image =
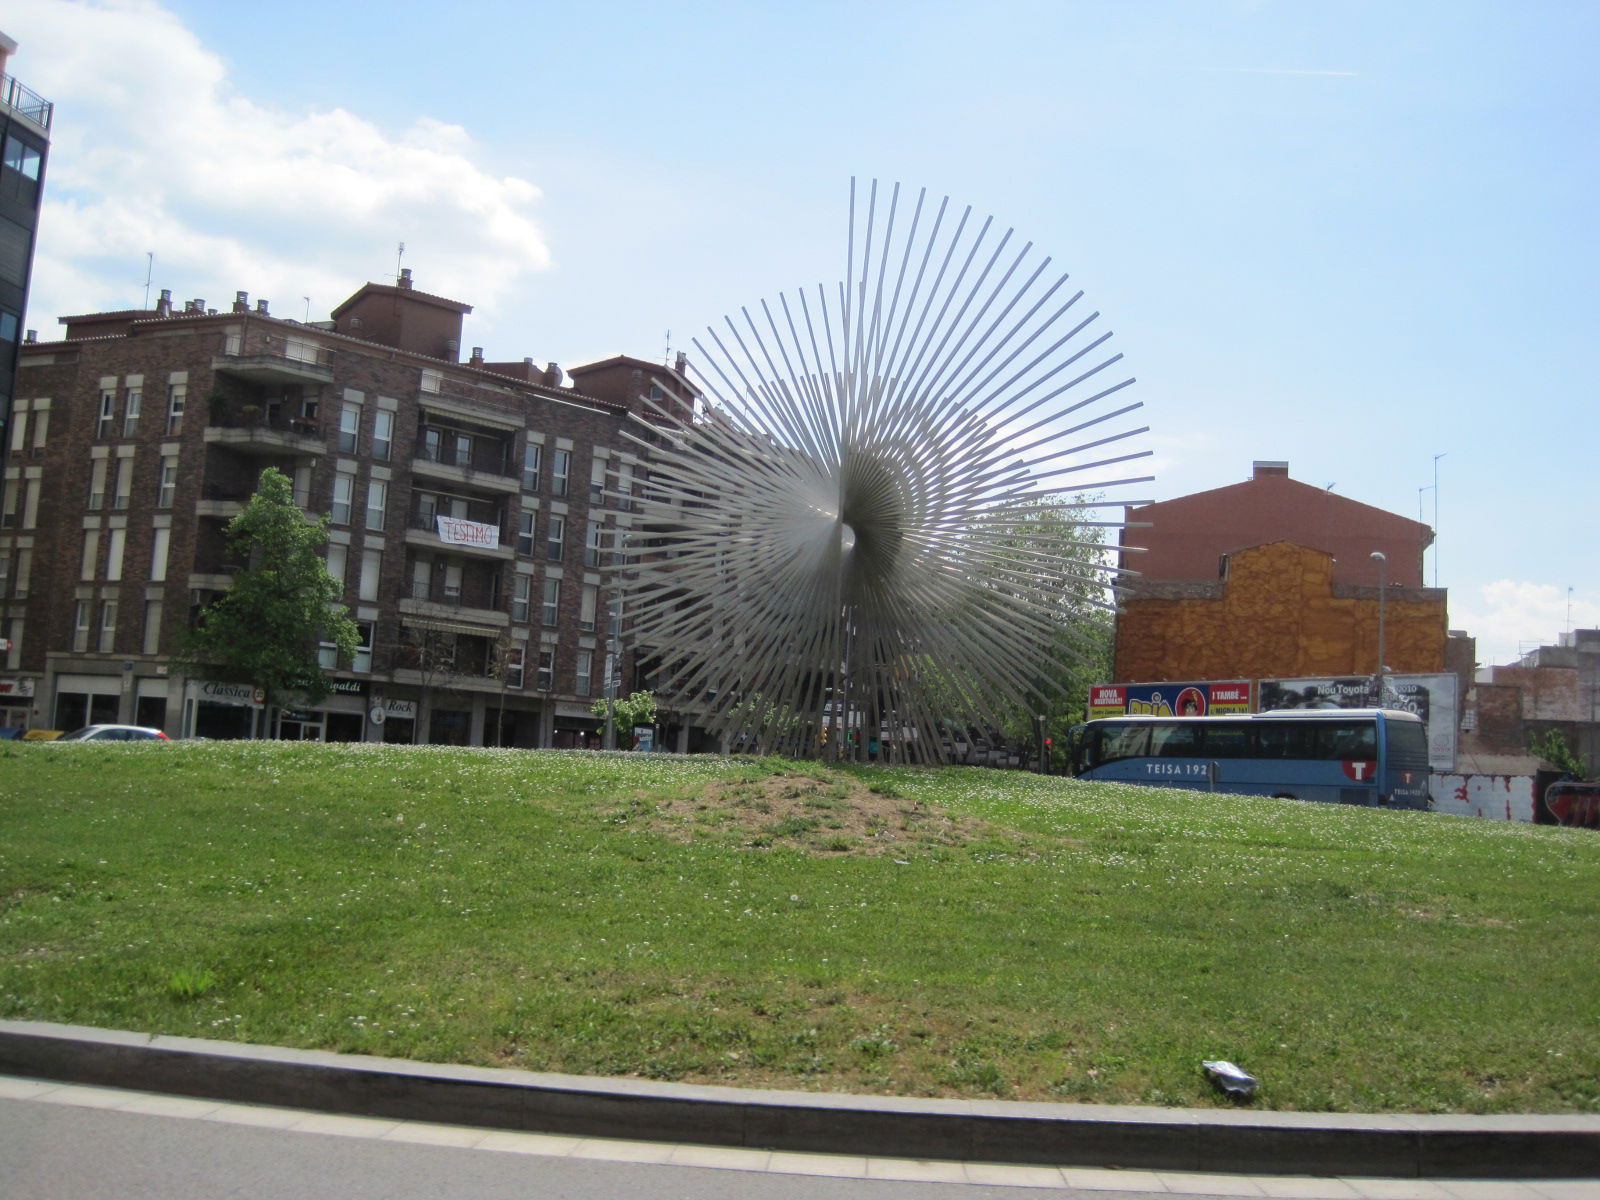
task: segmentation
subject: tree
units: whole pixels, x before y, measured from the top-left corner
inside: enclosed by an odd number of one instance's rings
[[[608,704],[613,705],[614,723],[618,728],[630,728],[636,725],[648,725],[654,723],[657,711],[653,695],[647,691],[637,691],[626,697],[618,697],[613,700],[601,699],[594,702],[591,708],[592,714],[603,721],[606,717]]]
[[[1572,779],[1584,780],[1589,778],[1585,766],[1573,751],[1560,730],[1552,728],[1532,738],[1530,748],[1533,753],[1547,761]]]
[[[257,491],[225,529],[229,548],[245,566],[236,571],[232,588],[199,612],[195,625],[185,636],[177,659],[188,671],[221,681],[250,684],[263,689],[267,705],[281,704],[291,697],[298,703],[317,704],[333,687],[318,658],[322,644],[333,644],[341,661],[351,661],[360,643],[359,630],[340,600],[342,588],[327,572],[322,553],[328,539],[326,516],[310,524],[294,501],[289,477],[270,466],[261,473]]]

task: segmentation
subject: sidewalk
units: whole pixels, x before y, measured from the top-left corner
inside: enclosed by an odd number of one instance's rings
[[[733,1148],[955,1162],[1263,1175],[1485,1180],[1600,1179],[1600,1116],[1451,1116],[1318,1114],[921,1099],[753,1090],[440,1065],[28,1022],[0,1021],[0,1075],[349,1115],[518,1132]]]

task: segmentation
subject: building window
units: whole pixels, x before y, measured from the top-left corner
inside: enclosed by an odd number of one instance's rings
[[[112,497],[112,508],[117,509],[125,509],[129,507],[131,496],[131,483],[134,463],[131,457],[118,458]]]
[[[370,673],[372,669],[373,646],[375,625],[371,622],[358,622],[357,626],[359,642],[352,661],[351,670],[361,673]]]
[[[114,420],[116,394],[113,389],[103,389],[100,396],[100,404],[95,437],[99,439],[105,439],[111,436]]]
[[[114,651],[118,608],[118,602],[114,600],[103,600],[101,604],[101,620],[98,643],[98,650],[102,653],[110,653]]]
[[[74,652],[84,652],[88,650],[91,616],[91,602],[86,600],[80,600],[75,603],[74,618],[73,647]]]
[[[18,455],[22,454],[26,446],[27,423],[29,414],[27,410],[20,407],[21,401],[19,407],[14,410],[12,415],[11,436],[11,452]]]
[[[369,482],[366,522],[369,531],[382,531],[385,526],[385,513],[387,498],[387,485],[385,481],[374,480]]]
[[[348,547],[342,544],[330,543],[327,549],[327,572],[337,586],[341,596],[347,587]]]
[[[106,577],[107,581],[118,582],[122,580],[126,540],[126,529],[112,529],[108,531]]]
[[[444,566],[443,590],[442,594],[445,601],[452,604],[460,604],[462,598],[463,576],[463,568],[461,564],[452,562]]]
[[[121,435],[125,438],[132,438],[136,436],[142,408],[142,387],[128,387],[125,392],[123,426]]]
[[[437,394],[441,391],[443,376],[442,372],[436,369],[425,369],[421,370],[420,390],[425,393]]]
[[[571,451],[557,449],[554,453],[552,477],[552,493],[557,496],[567,496],[571,459]]]
[[[548,519],[547,534],[546,557],[548,561],[557,562],[561,560],[564,550],[564,540],[565,518],[559,515],[552,514]]]
[[[163,616],[163,602],[159,600],[146,601],[142,635],[141,652],[147,655],[159,654],[161,625]]]
[[[443,435],[440,429],[433,427],[425,427],[422,432],[421,444],[418,456],[427,461],[434,462],[442,462],[442,445]]]
[[[339,453],[354,454],[357,448],[361,410],[359,406],[348,404],[341,406],[337,442]]]
[[[372,601],[378,600],[382,563],[382,552],[378,550],[364,550],[362,554],[360,576],[358,586],[358,599]]]
[[[32,456],[37,458],[42,456],[46,444],[50,413],[47,408],[36,412],[34,416],[32,443]]]
[[[575,694],[579,696],[588,696],[592,693],[593,650],[579,650],[576,656]]]
[[[18,497],[22,481],[13,474],[9,474],[0,484],[0,491],[3,491],[3,507],[0,507],[0,528],[12,528],[16,526]]]
[[[150,580],[154,582],[162,582],[166,581],[170,543],[170,528],[158,527],[152,530],[150,573]]]
[[[605,498],[605,460],[596,457],[591,460],[590,495],[590,503],[594,506],[600,506],[604,504]]]
[[[525,447],[522,477],[522,488],[526,491],[536,491],[539,486],[540,473],[542,460],[542,444],[530,442]]]
[[[351,519],[355,478],[353,474],[346,472],[338,472],[334,478],[333,499],[331,509],[331,520],[333,524],[348,525]]]
[[[97,562],[99,551],[100,534],[98,530],[85,530],[83,534],[80,580],[86,582],[96,579]]]
[[[431,588],[432,560],[424,557],[419,557],[413,560],[410,598],[421,600],[431,600]]]
[[[587,535],[584,558],[585,566],[596,567],[600,566],[604,534],[602,526],[592,521],[587,528]]]
[[[109,463],[106,458],[97,458],[92,461],[89,501],[88,507],[92,509],[98,509],[104,506],[106,499],[106,492]]]
[[[535,538],[535,526],[536,512],[532,510],[524,510],[520,515],[517,542],[517,550],[519,554],[531,556],[534,552]]]
[[[0,598],[7,597],[9,590],[11,558],[10,549],[0,548]]]
[[[527,623],[530,617],[532,585],[532,578],[524,573],[515,576],[512,604],[512,619],[519,623]]]
[[[186,402],[186,384],[172,384],[169,389],[166,430],[167,436],[175,436],[181,433]]]
[[[558,624],[561,586],[561,581],[554,579],[546,579],[543,584],[542,625],[548,627],[554,627]]]
[[[537,686],[539,690],[547,692],[553,690],[554,668],[555,653],[553,649],[543,649],[539,652],[537,678]]]
[[[375,413],[372,446],[372,458],[381,461],[387,461],[391,458],[395,419],[395,413],[383,410]]]
[[[598,588],[594,585],[586,585],[582,588],[580,607],[580,629],[586,632],[591,632],[595,630],[598,598]]]
[[[169,456],[162,459],[160,479],[156,507],[161,508],[170,508],[174,504],[178,469],[176,457]]]
[[[33,552],[31,548],[19,548],[17,552],[17,561],[13,594],[16,599],[20,600],[28,598],[30,587],[31,564]]]

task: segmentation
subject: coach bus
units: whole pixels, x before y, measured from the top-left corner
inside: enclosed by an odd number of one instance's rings
[[[1124,716],[1095,720],[1074,729],[1069,750],[1071,773],[1080,778],[1368,806],[1425,809],[1429,807],[1427,746],[1423,723],[1415,714],[1381,709],[1287,710],[1243,716],[1169,717]]]

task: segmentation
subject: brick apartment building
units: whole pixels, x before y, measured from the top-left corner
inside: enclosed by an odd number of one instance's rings
[[[631,417],[645,396],[684,412],[696,395],[681,370],[621,356],[572,370],[570,386],[554,364],[485,362],[479,349],[460,362],[462,323],[471,306],[416,290],[406,270],[395,285],[366,284],[321,323],[279,319],[241,293],[224,312],[195,299],[175,310],[166,292],[155,309],[68,316],[63,341],[23,345],[16,412],[5,454],[0,550],[0,725],[68,729],[91,722],[137,722],[186,736],[248,736],[512,746],[577,745],[593,738],[592,700],[604,692],[611,548],[637,518],[631,498],[645,482],[635,438],[649,430]],[[327,661],[337,691],[316,709],[261,711],[252,689],[182,677],[170,658],[196,608],[229,588],[235,569],[223,534],[268,465],[284,471],[306,513],[331,516],[328,564],[363,635],[354,663]]]

